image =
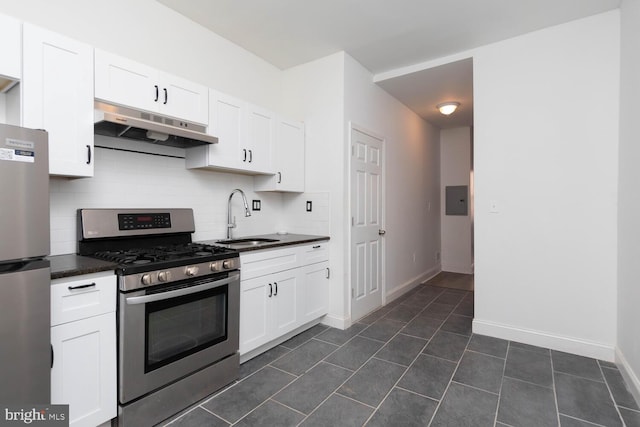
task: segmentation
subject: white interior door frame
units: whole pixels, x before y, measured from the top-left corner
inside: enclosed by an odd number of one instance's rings
[[[352,306],[353,300],[352,290],[354,286],[353,279],[353,270],[355,267],[352,261],[352,254],[353,234],[352,219],[354,215],[354,202],[352,192],[352,176],[353,172],[352,149],[354,144],[353,137],[353,131],[357,131],[381,142],[381,165],[382,175],[380,189],[381,216],[380,223],[380,228],[384,229],[386,224],[386,141],[384,137],[376,132],[358,124],[349,121],[348,126],[348,135],[347,154],[348,162],[347,184],[348,214],[345,219],[347,241],[346,258],[348,285],[346,290],[347,294],[349,320],[347,326],[354,322]],[[381,235],[380,242],[380,256],[379,260],[380,266],[381,305],[386,304],[386,249],[385,240]]]

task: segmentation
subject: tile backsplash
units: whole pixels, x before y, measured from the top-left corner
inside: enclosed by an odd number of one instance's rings
[[[201,170],[186,170],[183,150],[155,146],[153,152],[168,154],[172,157],[114,150],[123,145],[117,140],[96,135],[94,178],[71,179],[52,177],[50,182],[51,226],[51,254],[56,255],[77,252],[76,210],[80,208],[192,208],[194,212],[196,231],[193,236],[194,241],[226,238],[227,204],[228,196],[233,189],[240,188],[245,192],[250,204],[253,199],[261,199],[261,211],[252,211],[252,216],[247,218],[243,214],[241,198],[235,194],[233,199],[232,212],[236,217],[237,228],[233,230],[235,236],[271,233],[282,230],[298,233],[328,235],[330,230],[329,224],[328,193],[285,194],[253,191],[253,177],[244,175]],[[305,200],[313,200],[313,213],[305,212]]]

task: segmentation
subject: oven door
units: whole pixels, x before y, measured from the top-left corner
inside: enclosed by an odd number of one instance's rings
[[[165,286],[119,294],[119,401],[123,404],[171,383],[237,352],[239,344],[239,271],[186,280]]]

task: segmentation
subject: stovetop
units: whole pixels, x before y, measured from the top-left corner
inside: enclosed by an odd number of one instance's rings
[[[147,248],[136,248],[125,250],[121,250],[101,251],[94,254],[94,257],[122,264],[140,265],[157,262],[176,260],[188,260],[195,259],[199,262],[202,257],[208,257],[217,255],[232,256],[235,252],[224,247],[195,243],[186,244],[162,246]]]
[[[219,246],[196,243],[179,244],[125,249],[120,250],[116,249],[99,251],[89,256],[118,263],[117,273],[122,275],[146,272],[188,265],[233,258],[239,256],[237,251]]]

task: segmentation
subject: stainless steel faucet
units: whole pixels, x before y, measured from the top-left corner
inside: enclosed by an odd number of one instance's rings
[[[231,203],[233,195],[237,192],[241,194],[243,201],[245,212],[245,217],[250,217],[251,215],[246,197],[244,193],[241,189],[234,189],[231,193],[228,199],[228,209],[227,232],[227,239],[231,239],[231,229],[236,228],[236,224],[235,217],[232,218],[231,209]]]

